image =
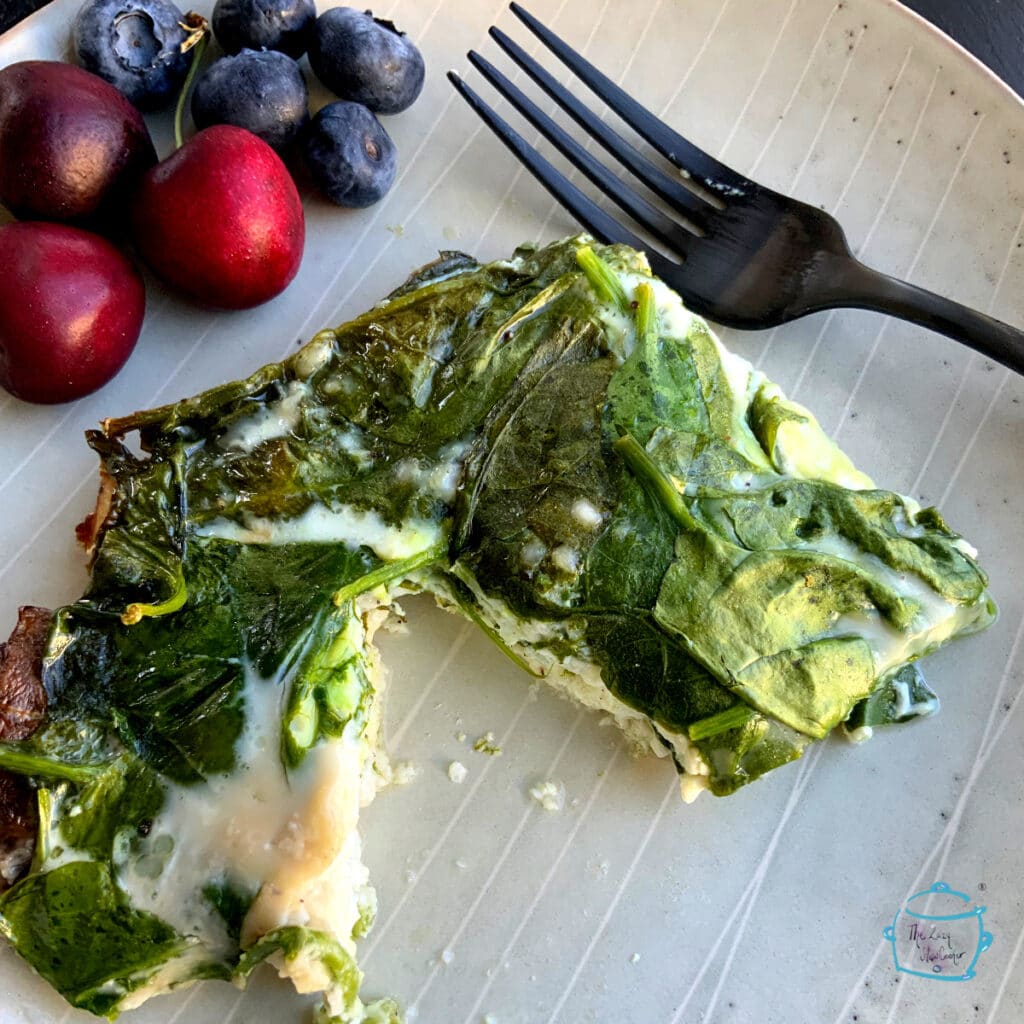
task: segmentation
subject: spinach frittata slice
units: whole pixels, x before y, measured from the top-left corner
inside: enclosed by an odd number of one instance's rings
[[[561,692],[613,716],[636,746],[673,758],[685,796],[728,793],[789,761],[840,724],[861,739],[875,726],[933,711],[937,703],[913,663],[949,638],[985,627],[995,614],[972,549],[932,510],[874,486],[825,436],[813,417],[720,343],[649,270],[642,253],[574,238],[488,265],[448,253],[362,317],[319,335],[289,360],[182,402],[107,422],[88,439],[102,461],[101,501],[82,533],[92,552],[91,581],[84,597],[54,613],[47,635],[4,658],[5,685],[35,657],[40,677],[30,726],[1,733],[0,766],[21,779],[10,792],[21,837],[36,818],[33,854],[7,860],[22,875],[0,898],[0,928],[26,960],[74,1005],[111,1018],[156,993],[206,978],[244,979],[264,959],[303,991],[323,992],[320,1021],[396,1020],[393,1002],[362,1003],[355,941],[371,927],[375,901],[360,855],[357,815],[389,773],[378,743],[382,679],[372,637],[399,593],[422,589],[478,624],[511,658]]]

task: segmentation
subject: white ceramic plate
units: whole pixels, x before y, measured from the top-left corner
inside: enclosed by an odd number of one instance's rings
[[[832,741],[732,798],[683,806],[666,762],[632,762],[613,731],[552,696],[535,697],[511,665],[460,622],[414,604],[410,636],[385,642],[394,676],[386,724],[392,753],[424,769],[413,785],[384,793],[366,814],[367,856],[380,896],[381,916],[363,951],[368,993],[394,993],[420,1022],[757,1022],[767,1023],[1020,1021],[1024,1015],[1024,972],[1016,969],[1024,937],[1024,783],[1019,772],[1024,723],[1019,711],[1024,563],[1021,379],[943,338],[870,313],[819,315],[764,335],[725,332],[725,339],[811,408],[865,469],[886,485],[936,503],[980,549],[1003,613],[994,629],[931,658],[927,675],[945,704],[938,719],[882,734],[863,747]],[[1015,323],[1024,323],[1024,113],[1018,100],[966,54],[891,0],[534,0],[535,11],[650,106],[706,148],[759,180],[835,211],[866,261]],[[387,122],[400,150],[400,176],[390,197],[370,211],[346,212],[309,200],[307,253],[299,277],[282,297],[252,312],[225,314],[194,310],[153,287],[143,340],[124,372],[99,394],[65,407],[41,409],[0,397],[0,622],[7,631],[19,603],[60,604],[76,597],[85,578],[72,527],[91,506],[96,467],[80,435],[100,418],[184,396],[274,360],[321,327],[359,313],[442,247],[498,258],[523,239],[568,235],[575,227],[476,121],[442,76],[473,46],[488,52],[486,27],[497,22],[533,48],[502,0],[385,0],[376,13],[393,17],[423,48],[431,73],[415,108]],[[994,942],[970,980],[953,985],[897,972],[883,930],[909,896],[939,879],[981,904]],[[245,997],[219,982],[156,1001],[125,1022],[282,1024],[302,1018],[282,985],[263,977]],[[81,1021],[5,950],[0,955],[0,1020]],[[62,55],[76,0],[59,0],[0,40],[0,62]],[[531,784],[550,777],[564,784],[569,802],[560,813],[544,813],[526,794]],[[500,739],[501,758],[474,753],[468,742],[489,729]],[[463,786],[450,784],[443,769],[455,758],[469,767]]]

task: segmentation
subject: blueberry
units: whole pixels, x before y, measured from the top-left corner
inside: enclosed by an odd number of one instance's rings
[[[424,63],[419,51],[391,22],[373,18],[371,13],[342,7],[326,11],[316,21],[309,44],[309,60],[314,73],[325,86],[342,98],[361,103],[378,114],[394,114],[406,109],[416,100],[422,88],[424,79]]]
[[[338,205],[350,207],[366,207],[378,201],[391,188],[396,172],[396,154],[393,142],[374,114],[361,104],[345,101],[337,101],[323,107],[311,121],[304,139],[305,158],[313,181],[326,197]]]
[[[217,0],[212,17],[213,32],[226,53],[235,53],[244,48],[257,49],[265,48],[284,52],[297,59],[306,51],[310,32],[316,17],[314,0]]]
[[[191,62],[191,54],[182,52],[181,48],[189,33],[182,25],[185,16],[170,0],[89,0],[79,11],[73,24],[73,45],[79,64],[117,87],[139,109],[155,109],[168,103],[181,88]]]
[[[197,127],[204,128],[214,124],[230,124],[251,131],[277,150],[284,149],[294,139],[308,119],[308,90],[298,64],[286,54],[278,51],[242,49],[237,55],[223,57],[211,64],[197,81],[191,102],[192,115]]]

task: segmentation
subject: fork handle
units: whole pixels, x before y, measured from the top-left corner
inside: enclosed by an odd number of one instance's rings
[[[868,309],[889,314],[938,332],[960,342],[1020,374],[1024,374],[1024,332],[991,317],[924,289],[876,271],[851,257],[836,268],[837,273],[832,277],[834,305]]]

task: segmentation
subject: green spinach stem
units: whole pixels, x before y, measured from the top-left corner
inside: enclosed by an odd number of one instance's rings
[[[640,346],[646,343],[654,343],[657,339],[658,324],[654,290],[649,283],[643,282],[637,286],[635,293],[636,297],[636,303],[637,341]]]
[[[705,739],[726,731],[741,727],[755,717],[757,712],[748,705],[740,703],[708,717],[692,723],[687,727],[688,738],[692,741],[697,741]]]
[[[103,772],[107,767],[106,763],[92,764],[72,764],[44,756],[29,753],[12,744],[0,743],[0,768],[19,774],[51,779],[62,779],[79,784],[85,784]]]
[[[614,443],[615,450],[649,493],[673,518],[685,531],[695,531],[701,529],[686,506],[681,495],[669,479],[657,466],[646,451],[631,434],[626,433]]]
[[[576,250],[576,260],[601,301],[614,304],[625,314],[631,310],[631,303],[620,280],[611,267],[598,256],[589,245]]]
[[[447,555],[447,543],[441,543],[405,559],[387,562],[334,593],[333,602],[339,609],[359,595],[444,559]]]

